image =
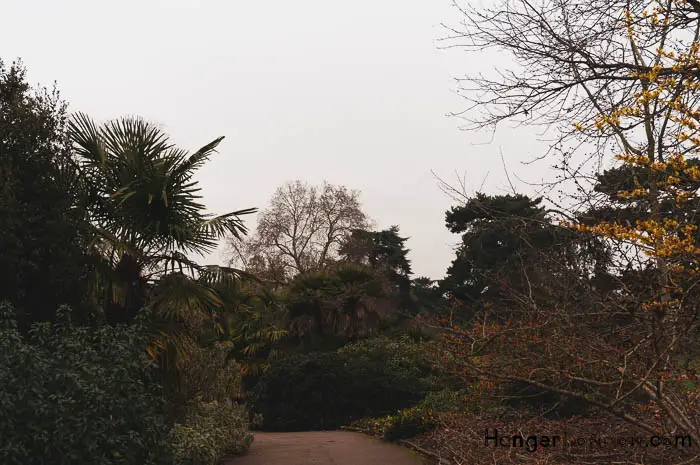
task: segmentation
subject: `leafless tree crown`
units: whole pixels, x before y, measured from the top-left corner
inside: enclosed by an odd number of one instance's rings
[[[338,249],[343,240],[355,229],[368,227],[369,221],[361,208],[358,191],[327,183],[319,187],[299,181],[294,181],[278,188],[272,198],[269,207],[260,213],[256,232],[252,238],[242,243],[234,239],[229,240],[233,253],[233,259],[253,271],[261,273],[271,280],[282,282],[294,275],[321,269],[337,257]]]
[[[662,160],[666,152],[679,149],[679,127],[674,121],[673,114],[680,109],[694,109],[698,102],[696,83],[700,75],[696,60],[682,58],[697,55],[697,41],[700,30],[700,3],[696,0],[498,0],[489,7],[453,0],[462,17],[460,26],[446,26],[450,32],[444,40],[446,47],[464,48],[476,52],[492,49],[508,53],[514,59],[513,66],[497,69],[493,73],[470,76],[460,80],[460,92],[470,105],[460,114],[468,123],[468,127],[493,127],[504,120],[555,127],[559,132],[555,140],[598,144],[597,154],[602,155],[607,143],[615,143],[615,150]],[[653,84],[654,78],[663,82],[666,98],[649,98],[649,93],[659,90]]]

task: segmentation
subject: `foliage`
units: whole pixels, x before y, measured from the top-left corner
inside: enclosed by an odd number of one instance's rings
[[[563,279],[568,269],[580,268],[582,273],[601,273],[607,263],[608,258],[604,244],[553,224],[548,217],[540,199],[532,199],[523,195],[508,195],[490,196],[479,193],[466,199],[464,204],[453,208],[447,212],[447,227],[451,232],[462,234],[462,240],[446,276],[440,283],[440,290],[480,310],[489,305],[501,314],[515,311],[516,306],[512,306],[513,296],[538,292],[542,284],[557,274]]]
[[[216,310],[212,327],[205,329],[202,338],[202,343],[209,344],[217,341],[226,346],[227,356],[239,363],[241,379],[241,391],[247,391],[271,362],[284,356],[283,347],[288,338],[288,317],[287,310],[279,296],[264,286],[255,278],[248,276],[237,278],[221,275],[219,280],[209,282],[221,300],[221,305]]]
[[[286,431],[321,429],[332,429],[346,422],[347,411],[355,407],[350,403],[359,399],[348,397],[350,393],[348,387],[352,382],[352,377],[344,368],[344,362],[335,352],[306,354],[288,357],[272,364],[262,376],[249,396],[249,407],[252,414],[262,416],[261,428],[265,430]]]
[[[422,276],[413,279],[411,282],[411,294],[414,302],[413,306],[415,313],[419,314],[423,313],[430,314],[436,313],[439,308],[444,304],[443,291],[439,288],[439,282],[428,277]]]
[[[696,441],[700,439],[700,419],[693,413],[697,405],[697,397],[687,383],[695,372],[686,362],[700,352],[699,339],[697,292],[693,290],[698,282],[698,259],[700,252],[695,214],[689,218],[682,213],[697,212],[699,200],[696,188],[688,189],[681,180],[700,182],[700,170],[696,164],[688,164],[682,152],[672,153],[668,161],[655,161],[647,156],[621,155],[620,159],[631,169],[640,168],[647,173],[648,180],[644,185],[637,183],[634,189],[620,191],[617,195],[641,200],[640,217],[634,222],[603,221],[593,225],[571,225],[577,229],[601,236],[636,252],[637,256],[631,261],[637,276],[635,285],[623,288],[618,296],[618,305],[627,309],[630,315],[630,338],[637,344],[646,339],[654,339],[654,344],[648,347],[644,344],[635,347],[629,354],[656,367],[655,373],[649,373],[644,366],[639,366],[627,376],[644,387],[644,392],[660,406],[672,424],[691,434]],[[696,124],[689,121],[680,123],[691,132],[695,132]],[[663,204],[669,204],[674,215],[662,214]],[[677,119],[684,118],[682,109]],[[692,145],[700,146],[699,140]]]
[[[393,274],[397,280],[402,277],[407,279],[411,272],[410,261],[407,257],[408,250],[404,247],[407,238],[399,237],[399,226],[393,226],[386,230],[378,231],[371,231],[359,229],[354,230],[342,245],[340,249],[340,254],[344,259],[353,263],[365,264],[370,266]]]
[[[195,171],[206,162],[223,138],[218,138],[191,154],[174,146],[158,127],[139,118],[126,118],[110,121],[99,127],[86,115],[78,114],[69,122],[68,133],[80,166],[80,176],[87,180],[89,188],[89,218],[93,228],[95,250],[102,258],[99,278],[108,315],[112,321],[129,321],[146,302],[149,282],[175,271],[193,276],[202,270],[197,264],[186,258],[185,253],[204,254],[213,250],[220,238],[227,234],[238,236],[247,233],[240,216],[253,213],[255,209],[247,209],[216,216],[206,214],[197,194],[197,182],[192,180]],[[194,287],[194,300],[216,300],[210,292]],[[168,304],[168,312],[186,312],[190,310]],[[188,307],[201,305],[189,299]]]
[[[392,306],[386,281],[373,270],[365,266],[346,263],[337,265],[325,271],[300,275],[289,285],[285,291],[287,305],[295,332],[301,336],[321,337],[329,335],[340,335],[352,338],[367,334],[379,323],[382,318],[390,316],[395,310]]]
[[[216,465],[223,456],[243,453],[249,448],[253,440],[252,434],[248,432],[248,422],[245,407],[228,401],[221,402],[217,401],[204,402],[200,400],[195,403],[188,414],[186,424],[175,424],[173,431],[173,439],[174,465]]]
[[[376,428],[381,437],[389,441],[410,438],[433,429],[436,425],[433,419],[433,412],[419,407],[410,407],[412,408],[399,410],[396,414],[379,419],[376,423]]]
[[[605,221],[623,223],[628,221],[632,224],[646,216],[651,207],[648,196],[628,194],[638,188],[648,189],[654,184],[657,173],[662,172],[667,176],[677,176],[681,174],[673,185],[681,193],[691,193],[700,187],[700,182],[687,175],[683,175],[667,164],[664,170],[660,164],[653,167],[642,164],[633,166],[627,163],[623,163],[606,170],[596,176],[594,190],[601,201],[596,203],[595,207],[582,212],[580,220],[584,223],[590,225]],[[662,218],[673,219],[681,219],[690,222],[697,222],[694,205],[687,202],[676,203],[675,198],[668,196],[657,199],[659,204],[659,213]],[[685,160],[688,169],[700,165],[700,160],[691,158]]]
[[[465,399],[464,392],[452,390],[448,388],[443,390],[429,392],[419,405],[422,408],[436,412],[446,412],[459,413],[464,411],[468,404]]]
[[[461,393],[447,389],[429,392],[423,400],[413,407],[402,409],[393,414],[378,418],[365,418],[353,423],[352,426],[360,428],[369,433],[390,441],[410,438],[431,430],[438,426],[436,414],[444,412],[457,413],[464,413],[466,404]]]
[[[28,339],[18,334],[11,306],[3,303],[0,307],[0,384],[4,387],[0,392],[0,463],[9,464],[43,463],[48,464],[83,463],[120,464],[129,463],[168,464],[170,427],[167,421],[165,406],[153,363],[143,351],[148,339],[143,325],[121,326],[77,327],[70,323],[71,312],[66,308],[59,309],[59,322],[55,324],[45,323],[33,325]]]
[[[693,289],[694,241],[687,233],[694,225],[681,226],[678,221],[667,218],[659,223],[644,218],[632,223],[616,223],[612,217],[608,222],[572,225],[575,248],[541,247],[534,240],[526,241],[518,257],[531,256],[521,267],[491,273],[489,277],[500,292],[498,303],[509,312],[502,319],[474,321],[464,327],[443,320],[446,331],[443,337],[446,362],[441,362],[442,368],[465,378],[464,383],[486,383],[481,395],[482,401],[499,396],[510,404],[530,409],[546,407],[547,415],[560,416],[604,411],[623,418],[646,432],[679,429],[692,435],[698,418],[693,412],[699,399],[683,383],[693,378],[693,370],[684,364],[698,352],[693,300],[678,289]],[[668,402],[666,424],[660,425],[646,413],[640,413],[640,407],[658,403]],[[657,163],[659,170],[675,169],[677,178],[689,177],[681,158],[673,166]],[[604,241],[609,252],[598,262],[595,247]],[[667,178],[662,178],[663,185],[657,186],[657,192],[676,191]],[[586,259],[586,238],[582,234],[591,234],[594,253]],[[665,376],[649,370],[650,364],[668,370]],[[655,258],[663,258],[668,281],[661,278],[664,272]],[[482,254],[482,246],[472,246],[466,253]],[[607,195],[626,196],[625,190],[609,191]],[[606,274],[608,285],[602,287],[597,277]],[[672,311],[676,318],[663,322],[666,311]],[[644,217],[645,208],[635,205],[637,215]],[[636,197],[642,198],[642,188],[637,187]],[[664,386],[664,394],[659,398],[659,384]],[[518,282],[527,283],[527,287],[517,287]],[[675,199],[676,205],[681,209],[682,201]],[[692,199],[688,192],[682,199]]]
[[[8,69],[0,60],[0,251],[0,299],[11,301],[15,305],[22,328],[28,328],[32,322],[52,320],[59,305],[69,304],[76,310],[76,317],[85,320],[89,314],[97,311],[87,298],[88,289],[85,283],[92,270],[86,251],[86,240],[80,229],[85,213],[79,206],[82,195],[81,181],[72,169],[70,154],[65,136],[66,105],[55,90],[40,89],[32,90],[26,82],[25,70],[21,63],[14,63]]]
[[[241,378],[238,365],[229,358],[233,343],[200,345],[203,330],[221,331],[219,315],[225,312],[220,283],[236,279],[242,274],[230,268],[198,265],[185,254],[212,252],[221,236],[246,234],[240,216],[254,212],[254,208],[217,216],[207,215],[199,201],[193,174],[209,157],[222,139],[217,139],[191,155],[175,147],[158,127],[137,118],[123,118],[98,126],[83,113],[68,120],[59,94],[42,89],[32,92],[25,82],[23,66],[14,64],[8,71],[0,61],[0,238],[1,298],[16,303],[23,324],[53,319],[58,304],[71,303],[79,312],[59,311],[59,323],[35,323],[24,339],[7,307],[0,308],[0,380],[4,388],[0,395],[0,451],[2,463],[170,463],[170,422],[181,418],[175,436],[179,458],[187,457],[195,437],[207,437],[217,456],[249,445],[242,408],[228,405],[240,390]],[[74,326],[69,320],[102,324],[104,315],[113,326]],[[162,361],[160,372],[148,358]]]
[[[700,442],[700,400],[692,388],[698,377],[692,363],[700,351],[700,326],[698,322],[698,185],[700,173],[697,157],[700,146],[698,100],[700,57],[700,4],[696,0],[644,1],[546,1],[505,0],[490,6],[463,7],[464,21],[453,37],[472,50],[496,47],[511,54],[518,67],[469,80],[481,91],[473,100],[482,115],[472,118],[478,127],[510,119],[554,125],[559,135],[551,151],[563,153],[560,179],[573,181],[578,191],[574,210],[558,226],[587,236],[608,249],[605,286],[596,283],[579,267],[567,266],[526,288],[513,293],[521,321],[486,322],[452,334],[448,339],[463,372],[490,383],[518,383],[583,402],[600,412],[621,418],[639,430],[653,434],[682,431]],[[614,155],[617,165],[600,174],[601,166],[609,167]],[[587,161],[598,162],[594,172],[585,165]]]
[[[282,344],[287,336],[287,311],[283,304],[277,296],[263,290],[246,294],[246,299],[237,306],[223,314],[224,324],[224,332],[221,337],[229,339],[232,343],[230,355],[243,364],[242,369],[242,375],[257,376],[266,369],[270,362],[282,357]]]
[[[405,246],[406,238],[399,236],[399,226],[393,226],[387,230],[377,231],[371,231],[359,229],[353,230],[351,234],[342,245],[339,253],[343,259],[352,263],[367,265],[376,270],[386,275],[389,280],[397,287],[396,291],[406,298],[410,285],[411,266],[410,261],[407,257],[408,251]]]
[[[410,261],[407,256],[408,250],[405,246],[406,238],[399,236],[399,226],[392,226],[391,228],[381,231],[371,231],[360,229],[354,230],[341,246],[339,253],[344,261],[368,266],[387,279],[399,313],[404,314],[414,309],[414,303],[411,298],[411,283],[410,279],[411,271]]]
[[[420,346],[407,340],[393,341],[386,338],[379,338],[348,346],[334,353],[316,353],[293,356],[272,364],[253,391],[250,398],[252,412],[263,416],[262,428],[270,430],[294,430],[335,428],[358,418],[386,414],[419,401],[433,387],[432,368],[422,355]]]
[[[147,306],[154,316],[154,334],[149,353],[160,361],[165,371],[165,383],[171,385],[178,364],[188,356],[187,349],[195,347],[200,333],[223,303],[212,286],[224,276],[238,275],[238,270],[214,266],[201,266],[188,258],[186,253],[202,255],[213,250],[218,240],[228,234],[238,236],[247,233],[240,216],[253,213],[256,209],[246,209],[215,216],[206,213],[205,208],[199,201],[197,182],[193,180],[194,174],[209,158],[223,138],[218,138],[191,154],[174,146],[166,134],[156,126],[138,118],[121,118],[98,126],[85,114],[78,114],[69,121],[68,132],[79,167],[79,173],[88,185],[88,209],[93,252],[98,256],[100,265],[93,284],[110,322],[130,322],[140,308]]]
[[[205,347],[195,343],[188,349],[188,356],[181,361],[176,370],[176,375],[169,384],[165,386],[167,399],[174,410],[178,419],[183,418],[188,405],[196,399],[202,402],[212,402],[217,401],[224,404],[238,398],[241,388],[242,375],[240,366],[228,356],[232,344],[223,342],[209,345]]]
[[[380,363],[381,369],[391,372],[404,379],[417,378],[424,378],[433,374],[433,367],[426,355],[424,346],[411,340],[407,336],[395,340],[382,336],[361,340],[357,343],[346,345],[338,351],[341,355],[346,356],[350,363],[367,364]]]

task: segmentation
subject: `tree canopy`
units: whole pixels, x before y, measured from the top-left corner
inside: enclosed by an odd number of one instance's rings
[[[21,322],[53,320],[56,309],[63,304],[73,305],[79,313],[76,317],[84,317],[94,309],[88,297],[89,290],[86,284],[92,269],[87,252],[87,241],[84,232],[85,211],[81,203],[83,181],[74,170],[66,134],[66,106],[56,90],[32,89],[26,81],[26,71],[21,63],[14,63],[8,68],[0,60],[0,232],[0,298],[9,300],[15,305]]]

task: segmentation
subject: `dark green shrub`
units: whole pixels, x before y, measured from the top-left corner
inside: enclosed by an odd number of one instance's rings
[[[462,413],[470,409],[470,404],[465,397],[466,393],[462,391],[454,391],[450,389],[441,389],[443,390],[429,392],[423,400],[417,405],[427,411],[438,412]]]
[[[425,398],[416,405],[407,409],[402,409],[393,414],[378,418],[365,418],[353,423],[353,426],[360,428],[370,433],[392,441],[414,437],[437,427],[435,414],[443,412],[460,413],[466,411],[468,405],[463,393],[449,389],[445,389],[438,391],[430,391]]]
[[[410,409],[400,410],[397,414],[392,416],[384,431],[383,437],[387,440],[392,441],[414,437],[430,430],[437,426],[432,417],[432,412],[429,412],[419,407],[415,407]]]
[[[463,393],[449,389],[429,392],[422,401],[410,409],[401,410],[394,415],[386,422],[383,435],[386,440],[396,440],[414,437],[437,427],[435,415],[442,412],[459,413],[465,412],[468,406]]]
[[[177,367],[176,376],[167,384],[166,399],[173,409],[176,422],[183,422],[186,415],[193,401],[198,401],[204,403],[215,401],[223,403],[239,398],[241,389],[241,368],[239,364],[227,357],[231,347],[231,343],[216,343],[206,347],[195,344],[187,348],[187,356],[182,359]]]
[[[432,368],[422,355],[420,346],[406,340],[394,341],[384,337],[368,340],[346,347],[334,353],[316,353],[294,356],[272,364],[251,394],[251,413],[262,415],[262,429],[292,431],[297,430],[332,429],[362,417],[383,415],[414,404],[422,399],[433,386]]]
[[[393,414],[375,418],[364,418],[352,423],[353,427],[362,429],[366,432],[387,440],[392,441],[414,437],[435,428],[437,424],[434,417],[434,411],[427,409],[420,405],[406,409],[402,409]]]
[[[423,353],[423,346],[412,341],[406,337],[396,340],[385,337],[377,337],[344,347],[338,352],[346,363],[346,368],[353,380],[351,386],[354,402],[363,407],[354,411],[351,420],[370,415],[380,415],[413,405],[421,400],[435,385],[434,369]]]
[[[65,307],[58,312],[63,322],[54,325],[46,323],[33,325],[28,340],[19,334],[12,309],[8,304],[0,304],[0,461],[3,465],[22,464],[168,464],[170,429],[166,417],[161,387],[154,377],[154,367],[144,350],[148,341],[145,331],[139,325],[129,326],[74,327],[66,320],[71,316]]]
[[[290,357],[273,363],[263,375],[249,396],[251,413],[262,415],[261,429],[284,431],[333,428],[343,423],[347,411],[351,408],[348,389],[352,379],[345,369],[343,360],[334,352],[305,354]]]
[[[504,383],[500,386],[503,398],[503,404],[508,407],[523,410],[528,410],[538,415],[542,412],[547,412],[544,416],[548,418],[559,418],[557,417],[570,418],[576,416],[585,416],[594,411],[590,404],[583,400],[563,395],[544,389],[521,382],[516,381]],[[577,389],[572,389],[573,391],[587,393],[585,392],[590,391],[585,384],[573,382]]]
[[[435,374],[433,366],[425,354],[423,345],[414,341],[405,336],[398,339],[391,339],[385,336],[375,337],[376,338],[365,339],[353,344],[345,346],[338,351],[349,363],[360,367],[372,368],[380,372],[397,376],[402,380],[413,378],[429,379]]]
[[[195,403],[188,413],[185,425],[178,424],[174,425],[173,434],[174,465],[215,465],[223,456],[244,453],[250,446],[253,440],[253,436],[248,430],[248,421],[245,407],[229,402],[212,401]]]
[[[339,263],[320,272],[299,275],[286,287],[285,299],[292,322],[292,332],[306,342],[332,335],[354,339],[372,334],[381,320],[395,313],[396,308],[391,295],[390,286],[385,277],[370,267],[349,263]]]
[[[177,422],[174,426],[172,440],[175,465],[212,465],[218,462],[223,456],[241,453],[248,449],[252,441],[252,434],[249,433],[247,413],[244,406],[232,402],[240,397],[241,377],[241,366],[227,355],[231,349],[231,343],[215,343],[207,347],[196,345],[188,349],[188,356],[182,360],[178,368],[178,383],[172,386],[168,396],[177,414]]]

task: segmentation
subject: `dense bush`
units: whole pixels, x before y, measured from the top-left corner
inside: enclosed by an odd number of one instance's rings
[[[423,345],[412,340],[405,336],[398,339],[391,339],[385,336],[367,339],[346,346],[337,351],[351,364],[357,365],[357,368],[365,367],[374,369],[386,374],[397,376],[397,380],[403,380],[413,378],[429,378],[436,374],[432,365],[426,355]]]
[[[463,393],[446,389],[429,392],[423,400],[413,407],[400,410],[393,414],[378,418],[364,418],[352,424],[359,428],[388,440],[396,440],[414,437],[437,427],[436,415],[440,413],[464,413],[468,404]]]
[[[60,322],[56,324],[34,324],[27,339],[18,332],[15,318],[10,304],[0,304],[0,431],[0,462],[4,465],[36,463],[49,464],[145,464],[168,463],[170,430],[166,417],[162,390],[154,375],[153,364],[143,351],[148,339],[140,325],[127,326],[74,327],[69,323],[70,313],[66,307],[59,309]]]
[[[541,415],[553,418],[561,417],[565,418],[585,416],[595,412],[594,408],[586,401],[576,398],[570,397],[522,382],[516,381],[500,383],[496,395],[504,400],[502,405],[524,411],[528,411],[535,415]],[[571,382],[576,387],[578,392],[589,394],[591,390],[582,383]],[[637,400],[648,401],[642,393],[638,393]]]
[[[462,391],[454,391],[450,389],[441,389],[443,390],[429,392],[423,400],[417,406],[426,410],[436,412],[440,412],[461,413],[469,409],[470,407],[466,393]]]
[[[262,421],[259,425],[262,429],[286,431],[333,428],[342,423],[348,410],[352,408],[347,388],[353,380],[344,368],[344,361],[334,352],[304,354],[290,357],[273,363],[262,376],[249,396],[249,400],[251,413],[262,416]]]
[[[227,356],[231,347],[231,343],[216,343],[206,348],[194,343],[187,347],[187,356],[182,358],[179,362],[173,377],[166,386],[166,398],[173,408],[176,415],[176,421],[183,421],[188,409],[194,400],[198,400],[205,403],[215,401],[225,403],[239,397],[241,386],[241,366]]]
[[[292,322],[293,333],[308,341],[333,335],[346,337],[350,339],[365,336],[374,333],[378,325],[383,319],[391,317],[397,310],[392,298],[391,285],[382,274],[367,266],[348,263],[339,263],[322,271],[297,276],[288,286],[285,293],[285,299]]]
[[[222,456],[242,453],[250,447],[253,437],[248,431],[248,425],[247,414],[244,407],[230,402],[196,402],[188,414],[185,425],[176,424],[173,431],[174,464],[179,465],[215,465]]]
[[[251,394],[251,413],[262,415],[262,428],[269,430],[284,430],[331,429],[363,417],[383,415],[414,404],[422,399],[433,386],[432,368],[422,355],[420,346],[405,339],[394,341],[383,337],[360,342],[331,353],[316,353],[294,356],[271,365]]]
[[[172,384],[168,397],[177,413],[178,423],[174,426],[172,439],[175,465],[211,465],[217,463],[222,456],[245,452],[252,442],[252,436],[248,431],[248,419],[245,407],[231,402],[240,394],[241,380],[241,370],[239,365],[227,356],[231,348],[231,343],[217,343],[208,347],[194,346],[188,348],[188,356],[182,360],[178,368],[178,382]]]
[[[433,416],[433,412],[419,407],[413,407],[409,409],[403,409],[388,418],[383,429],[383,435],[384,439],[392,441],[416,436],[432,429],[436,426]]]

